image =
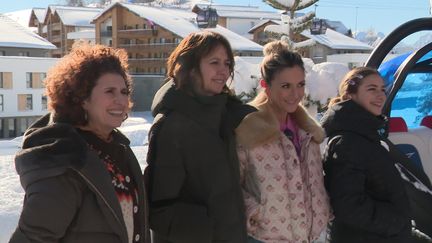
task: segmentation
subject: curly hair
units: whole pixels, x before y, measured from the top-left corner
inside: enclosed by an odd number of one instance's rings
[[[372,75],[376,75],[380,76],[380,73],[375,69],[368,67],[356,67],[347,73],[341,81],[339,85],[339,89],[338,90],[339,96],[335,97],[331,99],[328,105],[328,107],[330,107],[339,102],[349,99],[349,95],[352,94],[356,94],[358,90],[358,88],[364,79],[368,76]]]
[[[81,104],[89,97],[99,78],[103,75],[109,73],[119,74],[125,80],[125,84],[129,94],[132,92],[132,81],[128,73],[128,61],[127,53],[122,49],[116,49],[101,45],[92,45],[82,42],[77,42],[72,48],[71,52],[63,57],[54,67],[50,69],[45,80],[46,94],[49,98],[48,107],[54,114],[54,121],[66,122],[75,125],[86,125],[85,112]],[[129,109],[133,106],[129,95]]]
[[[234,71],[234,58],[232,49],[227,39],[218,33],[209,31],[202,31],[200,32],[192,33],[185,37],[171,54],[167,62],[167,72],[168,80],[172,79],[176,85],[178,89],[191,90],[195,81],[191,72],[196,69],[199,69],[201,59],[209,54],[217,47],[221,45],[225,48],[229,61],[230,76],[233,77]],[[229,93],[229,88],[225,85],[223,91]]]

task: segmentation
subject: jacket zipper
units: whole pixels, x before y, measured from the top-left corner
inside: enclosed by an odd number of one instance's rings
[[[119,219],[114,210],[109,204],[106,199],[102,194],[96,187],[84,174],[79,171],[75,169],[72,169],[75,171],[89,184],[100,197],[104,202],[106,205],[110,210],[114,217],[118,222],[119,224],[125,226],[121,223],[123,222]],[[125,232],[127,232],[126,230]]]

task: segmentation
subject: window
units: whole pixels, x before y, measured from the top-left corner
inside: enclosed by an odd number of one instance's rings
[[[18,56],[30,56],[30,52],[28,51],[22,51],[18,53]]]
[[[165,43],[166,42],[165,38],[160,38],[160,43]]]
[[[4,95],[0,94],[0,112],[3,111],[4,111],[4,101],[3,96]]]
[[[2,50],[0,52],[0,56],[5,56],[6,54],[6,52]]]
[[[12,72],[0,72],[0,89],[12,89]]]
[[[421,72],[409,73],[406,78],[401,87],[394,98],[391,105],[391,117],[402,117],[406,122],[408,127],[411,128],[419,127],[421,122],[422,118],[428,115],[432,115],[431,101],[432,95],[432,74],[427,72]]]
[[[30,94],[29,93],[26,97],[26,110],[31,110],[33,109],[32,100],[32,95]]]
[[[32,82],[32,74],[31,72],[27,72],[26,75],[26,88],[31,88],[33,87]]]
[[[147,29],[147,25],[145,24],[143,24],[143,29]]]
[[[45,80],[47,75],[45,74],[47,73],[39,73],[39,79],[40,87],[37,88],[44,88],[45,86],[44,80]]]
[[[110,32],[112,31],[112,26],[107,26],[107,31]]]
[[[42,110],[47,110],[47,96],[43,95],[41,98],[41,102]]]
[[[26,111],[31,110],[33,109],[32,94],[19,94],[18,97],[18,110],[21,111]]]

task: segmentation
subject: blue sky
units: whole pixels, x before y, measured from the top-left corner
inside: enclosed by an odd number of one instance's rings
[[[363,31],[372,28],[377,31],[387,34],[402,23],[415,18],[430,16],[429,11],[429,0],[319,0],[316,9],[318,17],[342,21],[346,26],[354,31],[356,30]],[[64,0],[8,0],[1,3],[0,8],[0,13],[35,7],[45,7],[49,4],[62,4]],[[261,0],[236,0],[235,5],[258,5],[264,9],[271,10],[271,8]],[[233,3],[233,0],[213,0],[214,3],[227,4]],[[307,8],[307,11],[314,11],[315,6]]]

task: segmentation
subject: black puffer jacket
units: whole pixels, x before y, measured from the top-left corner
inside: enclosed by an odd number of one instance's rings
[[[19,220],[19,224],[10,241],[12,243],[60,243],[129,243],[120,205],[105,164],[101,161],[96,153],[89,149],[85,141],[73,126],[66,124],[50,122],[50,116],[46,115],[29,128],[26,132],[23,144],[23,149],[17,153],[15,160],[17,172],[20,176],[21,183],[26,193],[22,213]],[[113,133],[114,142],[125,145],[125,160],[128,164],[135,181],[140,203],[138,210],[141,220],[140,239],[133,242],[150,243],[150,238],[147,220],[147,205],[141,169],[135,157],[129,147],[129,140],[117,130]]]
[[[328,191],[335,216],[331,229],[331,243],[363,243],[367,242],[374,243],[411,243],[410,234],[411,229],[409,204],[401,176],[396,168],[388,150],[388,147],[382,139],[380,134],[384,131],[385,120],[380,117],[376,117],[354,102],[350,100],[337,104],[330,108],[323,118],[322,124],[331,142],[327,149],[324,162],[325,178],[325,184]]]
[[[245,114],[243,105],[224,94],[210,97],[193,97],[184,93],[168,83],[155,96],[153,113],[157,114],[150,137],[147,173],[150,179],[150,224],[156,239],[155,243],[162,242],[207,243],[214,242],[246,243],[246,230],[243,201],[241,191],[239,177],[239,165],[235,148],[234,129]],[[250,107],[245,111],[255,110]],[[240,114],[235,110],[243,110]],[[162,113],[167,115],[161,118]]]

